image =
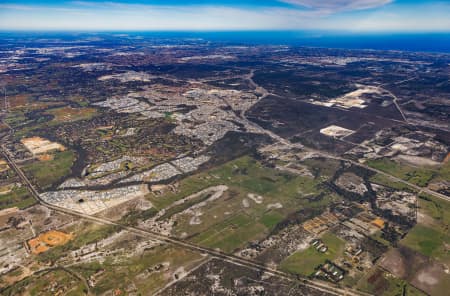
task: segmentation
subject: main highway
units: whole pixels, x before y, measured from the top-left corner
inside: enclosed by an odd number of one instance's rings
[[[258,262],[222,252],[218,250],[202,247],[180,239],[168,236],[146,229],[124,225],[108,219],[82,213],[50,204],[41,199],[39,193],[31,182],[16,163],[12,155],[4,145],[0,145],[0,152],[28,189],[30,193],[36,200],[39,204],[55,211],[105,225],[110,225],[119,227],[137,235],[170,244],[204,254],[207,254],[214,258],[220,259],[226,262],[243,266],[256,270],[262,271],[273,276],[276,276],[295,283],[303,285],[331,295],[347,295],[352,296],[368,294],[350,289],[344,289],[328,283],[310,280],[306,278],[300,278],[273,268],[267,266]],[[302,147],[306,151],[313,152],[328,158],[341,160],[385,176],[393,180],[404,184],[420,192],[424,192],[435,197],[449,201],[450,197],[428,189],[429,188],[423,188],[382,171],[352,160],[334,155],[318,150]],[[299,146],[293,144],[288,140],[270,131],[265,129],[249,120],[245,116],[245,110],[240,118],[246,119],[247,123],[256,130],[271,137],[274,141],[289,146]],[[252,81],[253,71],[246,78],[263,93],[266,97],[269,93]]]
[[[267,266],[258,262],[222,252],[218,250],[202,247],[183,240],[168,236],[165,236],[147,229],[124,225],[108,219],[82,213],[50,204],[42,200],[37,190],[21,169],[15,162],[11,154],[4,145],[0,145],[1,153],[10,166],[20,178],[31,194],[39,204],[57,212],[77,217],[94,222],[106,225],[116,226],[142,237],[145,237],[163,242],[204,254],[220,259],[226,262],[243,266],[285,279],[292,282],[300,284],[313,289],[333,295],[347,295],[351,296],[370,295],[362,292],[349,289],[343,289],[331,284],[323,282],[310,280],[306,278],[300,278],[293,275]]]
[[[10,166],[20,178],[31,194],[39,204],[55,211],[106,225],[116,226],[140,236],[156,240],[204,254],[206,254],[224,261],[264,272],[284,279],[299,284],[333,295],[347,295],[352,296],[368,294],[350,289],[343,289],[331,284],[319,281],[315,281],[304,278],[300,278],[273,268],[267,266],[258,262],[222,252],[218,250],[202,247],[180,239],[168,236],[146,229],[124,225],[108,219],[82,213],[50,204],[40,198],[39,193],[34,186],[16,163],[12,155],[4,145],[0,145],[0,152],[4,157]],[[450,197],[444,195],[428,189],[423,188],[382,171],[358,162],[310,148],[302,147],[305,151],[313,152],[325,157],[344,161],[377,173],[385,176],[395,181],[400,182],[415,189],[420,192],[424,192],[435,197],[449,201]],[[245,111],[241,113],[241,118],[246,119],[247,123],[256,130],[271,137],[274,141],[290,147],[299,146],[293,144],[288,140],[270,131],[265,129],[249,120],[245,116]],[[252,80],[254,72],[252,72],[245,77],[252,85],[262,93],[263,97],[270,94],[264,88],[260,87]]]

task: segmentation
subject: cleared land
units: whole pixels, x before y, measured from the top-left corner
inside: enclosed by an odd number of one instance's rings
[[[97,110],[93,108],[77,108],[67,107],[63,107],[61,108],[51,109],[47,111],[46,112],[46,113],[54,116],[53,120],[59,123],[70,122],[72,122],[80,120],[90,119],[91,118],[97,114]]]
[[[206,259],[200,255],[186,250],[170,246],[162,245],[149,250],[137,256],[133,256],[129,258],[124,257],[120,259],[120,265],[109,260],[102,264],[94,263],[76,265],[74,269],[84,276],[89,277],[95,274],[95,286],[91,291],[96,295],[100,295],[104,293],[115,291],[121,291],[122,296],[128,290],[130,289],[129,284],[131,280],[134,284],[133,293],[144,295],[152,295],[157,291],[172,281],[185,276],[187,272],[201,262]],[[123,247],[131,247],[126,245]]]
[[[435,198],[429,195],[421,194],[419,198],[419,212],[418,223],[407,235],[400,243],[422,254],[443,262],[450,264],[450,254],[448,248],[450,244],[450,235],[448,231],[450,224],[450,216],[447,214],[450,210],[450,203],[440,199]]]
[[[376,295],[383,295],[387,296],[394,295],[423,296],[427,295],[410,284],[406,281],[401,279],[396,278],[389,273],[382,270],[377,267],[375,267],[370,271],[359,281],[357,286],[359,290]]]
[[[321,238],[324,244],[328,246],[328,250],[324,253],[319,252],[312,246],[305,250],[299,251],[293,254],[287,258],[282,262],[280,266],[282,270],[293,273],[302,275],[307,276],[311,275],[319,265],[325,263],[325,260],[333,260],[339,257],[343,253],[344,249],[345,242],[331,233],[327,231]]]
[[[4,159],[0,158],[0,172],[3,172],[9,169],[9,167],[7,163]]]
[[[201,196],[195,202],[207,202],[206,206],[198,208],[194,211],[185,211],[193,204],[187,203],[170,209],[164,218],[168,219],[178,213],[171,233],[181,237],[185,237],[194,242],[206,247],[219,248],[227,252],[231,252],[245,245],[250,241],[264,238],[279,223],[289,215],[298,210],[307,208],[309,209],[325,207],[335,196],[330,194],[313,201],[308,200],[308,197],[319,195],[325,190],[319,186],[320,181],[311,177],[297,176],[264,166],[263,164],[250,157],[246,156],[227,163],[215,169],[189,177],[181,181],[177,192],[155,196],[149,195],[152,203],[158,208],[165,207],[180,199],[198,192],[212,186],[225,185],[229,188],[221,197],[209,202],[206,201],[207,196]],[[253,199],[248,196],[261,196]]]
[[[385,172],[409,182],[417,185],[422,187],[426,187],[430,181],[437,173],[436,171],[429,169],[414,167],[403,164],[398,163],[392,160],[385,158],[374,160],[367,160],[367,165]]]
[[[2,292],[2,295],[41,295],[45,296],[62,295],[72,296],[85,295],[87,291],[87,288],[84,283],[68,271],[59,268],[55,268],[51,270],[45,270],[42,272],[37,273],[32,276],[28,277],[14,285],[9,287]]]
[[[13,184],[11,188],[8,189],[7,193],[3,194],[0,193],[0,210],[6,208],[17,207],[21,209],[28,207],[35,204],[35,200],[29,193],[26,187],[17,187]],[[2,190],[4,189],[0,189],[0,191]]]
[[[355,131],[338,126],[334,125],[330,125],[332,126],[329,126],[320,130],[320,133],[325,135],[327,136],[341,138],[339,137],[344,137],[352,134]]]
[[[60,231],[52,230],[41,234],[35,238],[28,241],[28,244],[32,253],[35,254],[39,254],[48,251],[50,248],[63,245],[73,238],[72,234],[68,234]]]
[[[58,151],[64,151],[65,147],[58,143],[52,142],[46,139],[39,137],[32,137],[30,138],[25,138],[20,141],[24,144],[24,145],[31,153],[35,155],[57,150]]]
[[[32,163],[24,165],[23,169],[28,176],[32,176],[38,185],[42,188],[47,188],[64,176],[70,173],[71,168],[75,159],[75,154],[71,151],[65,151],[63,152],[55,152],[53,160],[45,161],[36,161]]]

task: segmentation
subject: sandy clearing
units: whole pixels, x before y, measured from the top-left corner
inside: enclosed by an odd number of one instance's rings
[[[44,153],[55,150],[64,151],[66,148],[62,145],[58,143],[49,141],[49,140],[39,137],[32,137],[28,138],[25,138],[21,140],[22,144],[34,155]]]
[[[261,204],[263,202],[264,198],[262,196],[251,193],[250,192],[247,196],[257,204]]]
[[[268,204],[266,208],[269,209],[279,209],[283,208],[283,205],[281,203],[277,202],[278,203]]]

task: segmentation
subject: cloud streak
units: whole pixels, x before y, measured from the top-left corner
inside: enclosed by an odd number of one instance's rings
[[[354,10],[362,10],[380,7],[393,2],[393,0],[327,0],[280,0],[280,2],[291,4],[298,6],[305,7],[311,9],[326,11],[330,13],[334,12]]]
[[[391,0],[342,0],[324,1],[302,0],[281,0],[293,2],[303,6],[298,8],[280,7],[241,7],[210,5],[159,5],[129,4],[117,2],[72,2],[68,5],[47,6],[43,5],[24,5],[0,4],[0,30],[92,30],[96,31],[107,30],[199,30],[203,31],[248,30],[329,30],[358,31],[362,32],[377,31],[390,32],[401,31],[416,32],[421,31],[450,32],[450,4],[440,3],[433,5],[428,5],[404,7],[381,6]],[[373,10],[362,10],[375,5],[380,8]],[[346,12],[335,11],[344,7]],[[356,13],[349,10],[359,10]]]

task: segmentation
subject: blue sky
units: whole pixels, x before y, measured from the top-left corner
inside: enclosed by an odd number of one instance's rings
[[[275,0],[219,0],[215,1],[203,0],[137,0],[133,1],[119,0],[104,1],[96,0],[70,1],[60,1],[0,0],[0,30],[91,30],[95,31],[112,30],[189,30],[207,31],[246,30],[307,30],[363,32],[450,32],[450,0],[445,0]]]

